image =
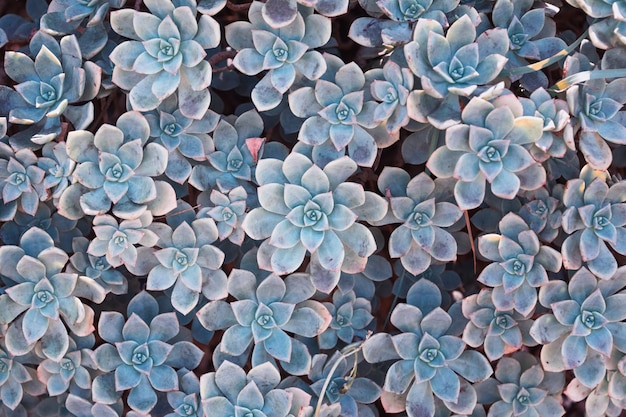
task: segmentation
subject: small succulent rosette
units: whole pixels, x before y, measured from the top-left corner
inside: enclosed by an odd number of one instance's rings
[[[234,357],[248,357],[252,345],[252,365],[257,366],[267,361],[276,366],[276,359],[280,362],[281,367],[292,375],[304,375],[308,373],[311,363],[311,354],[307,346],[300,340],[290,334],[306,338],[316,337],[327,329],[332,319],[331,315],[321,302],[308,299],[316,292],[310,275],[301,273],[290,275],[282,279],[273,273],[260,281],[249,271],[233,269],[228,279],[228,292],[238,300],[231,302],[220,300],[210,302],[200,309],[197,314],[201,324],[210,331],[226,329],[217,350]]]
[[[191,338],[182,332],[176,313],[160,313],[157,301],[145,291],[137,294],[128,304],[127,309],[128,319],[121,313],[113,311],[103,311],[98,324],[98,334],[105,341],[94,350],[94,355],[97,366],[101,373],[92,381],[92,397],[95,402],[108,405],[115,404],[121,397],[123,393],[128,392],[127,403],[132,410],[140,415],[149,414],[156,405],[158,400],[157,392],[171,393],[184,389],[176,369],[194,370],[199,364],[203,356],[202,350],[191,342]]]
[[[605,378],[610,359],[615,354],[622,356],[626,350],[626,341],[623,336],[626,329],[626,309],[624,288],[626,284],[626,271],[624,267],[619,269],[611,281],[599,279],[584,267],[575,273],[568,283],[559,280],[551,281],[541,288],[538,299],[543,306],[551,309],[551,313],[540,316],[533,324],[530,333],[533,338],[542,345],[541,360],[544,370],[554,372],[572,369],[575,376],[582,385],[592,389],[598,385]]]
[[[562,244],[563,264],[567,269],[578,270],[585,262],[588,269],[597,276],[603,279],[611,279],[618,267],[617,261],[609,249],[609,246],[619,254],[626,254],[626,197],[624,193],[625,185],[622,181],[609,187],[606,182],[604,176],[594,177],[591,169],[587,165],[581,172],[581,178],[569,180],[566,186],[563,196],[563,201],[566,208],[563,213],[562,222],[563,231],[569,235]]]
[[[260,161],[256,173],[260,206],[249,212],[242,225],[247,235],[256,240],[263,240],[257,255],[260,268],[282,275],[296,271],[302,264],[307,253],[311,256],[310,267],[316,288],[328,293],[337,285],[341,272],[356,273],[364,271],[369,256],[376,251],[376,243],[372,234],[366,226],[356,221],[360,219],[374,221],[382,219],[387,210],[387,203],[382,197],[364,190],[360,184],[345,181],[357,168],[355,162],[348,157],[344,157],[330,163],[323,169],[312,163],[306,156],[292,152],[285,160],[265,159]]]
[[[156,143],[145,144],[149,136],[150,129],[148,123],[142,114],[132,111],[120,116],[115,126],[107,124],[102,125],[95,134],[84,130],[74,131],[69,134],[66,147],[69,157],[78,164],[72,176],[76,182],[69,186],[60,197],[59,210],[66,218],[79,219],[86,215],[104,214],[113,207],[113,213],[120,218],[129,219],[137,218],[148,210],[154,215],[163,215],[176,207],[175,192],[171,185],[164,181],[152,179],[166,172],[168,153],[165,147]]]
[[[248,12],[250,22],[239,21],[228,25],[225,32],[227,43],[238,52],[233,61],[233,65],[244,74],[252,76],[267,71],[263,77],[255,86],[251,94],[252,101],[259,111],[267,111],[275,108],[281,103],[283,96],[295,82],[297,78],[304,77],[310,80],[317,80],[326,70],[326,64],[320,52],[311,50],[322,46],[329,41],[331,33],[331,20],[319,14],[313,14],[311,8],[302,8],[291,22],[281,27],[273,27],[270,23],[265,21],[266,16],[264,4],[258,1],[253,1]]]
[[[203,375],[200,380],[202,407],[205,415],[218,415],[222,416],[235,415],[248,415],[282,417],[297,416],[300,412],[302,407],[308,406],[311,396],[300,389],[294,387],[282,388],[278,387],[281,377],[277,369],[267,362],[256,366],[246,373],[242,368],[226,360],[215,371]]]
[[[174,2],[167,0],[152,0],[145,2],[150,12],[139,12],[128,8],[111,12],[111,26],[114,31],[130,40],[119,44],[111,53],[110,58],[114,65],[113,82],[121,88],[128,91],[128,98],[133,109],[140,111],[149,111],[155,109],[168,97],[176,93],[181,114],[192,119],[199,119],[204,116],[210,104],[211,96],[208,89],[212,79],[212,68],[206,58],[206,49],[218,47],[220,40],[220,26],[211,16],[203,14],[197,19],[196,1]]]
[[[398,396],[393,405],[398,411],[406,409],[409,416],[419,416],[413,410],[423,410],[422,415],[435,415],[435,397],[449,410],[458,414],[471,413],[476,405],[476,393],[473,387],[468,381],[475,383],[486,379],[493,371],[487,359],[477,351],[465,349],[465,341],[451,334],[450,329],[452,318],[440,307],[433,308],[429,311],[424,311],[412,304],[400,303],[394,309],[391,316],[391,321],[402,333],[392,336],[385,333],[377,333],[364,342],[363,353],[366,360],[370,363],[395,360],[385,377],[382,396]],[[417,297],[410,297],[406,300],[417,300]]]
[[[498,224],[500,234],[486,234],[479,237],[478,242],[479,252],[486,258],[492,261],[479,275],[478,281],[493,288],[492,300],[498,311],[514,310],[527,318],[533,311],[537,302],[537,289],[548,283],[548,271],[557,272],[561,269],[562,257],[558,251],[546,245],[541,245],[536,233],[526,224],[522,218],[513,213],[508,213]]]
[[[513,199],[520,190],[536,190],[546,183],[546,174],[543,166],[536,162],[524,146],[540,140],[543,130],[543,119],[533,116],[524,116],[522,105],[513,94],[504,94],[490,102],[478,97],[473,97],[461,113],[462,123],[446,128],[445,146],[438,147],[429,157],[427,166],[436,177],[443,178],[455,177],[454,195],[458,206],[463,210],[473,209],[481,205],[485,197],[486,182],[490,184],[491,191],[495,196],[508,200]]]
[[[458,97],[469,97],[481,86],[486,85],[495,80],[507,62],[506,54],[509,44],[505,29],[493,29],[478,36],[474,23],[468,15],[464,15],[453,23],[446,31],[440,22],[430,19],[420,19],[416,24],[412,40],[404,46],[404,53],[409,68],[420,79],[421,89],[412,91],[409,95],[407,105],[409,117],[421,123],[430,123],[439,129],[444,129],[458,123],[461,110]]]
[[[92,121],[95,113],[92,101],[98,93],[101,79],[101,69],[95,63],[88,61],[83,62],[81,51],[77,38],[73,35],[68,35],[58,41],[50,35],[38,31],[33,37],[29,47],[30,55],[22,52],[8,51],[5,57],[5,70],[8,76],[16,82],[15,91],[5,86],[0,86],[0,93],[4,98],[0,104],[0,113],[8,113],[10,123],[30,126],[20,135],[15,135],[14,141],[20,142],[21,147],[32,147],[32,143],[40,145],[52,141],[62,132],[60,116],[64,116],[77,129],[85,129]]]
[[[608,83],[603,79],[593,79],[581,85],[574,85],[567,89],[567,100],[570,113],[576,121],[576,130],[580,129],[578,146],[588,164],[599,170],[607,170],[613,160],[611,148],[607,142],[619,145],[626,145],[626,112],[621,110],[626,101],[623,91],[626,87],[626,79],[618,78]]]
[[[365,91],[366,79],[364,73],[356,63],[348,63],[337,70],[333,82],[323,79],[317,80],[314,87],[303,87],[289,94],[289,106],[294,115],[305,119],[298,134],[298,141],[313,147],[312,157],[316,164],[323,166],[329,162],[340,157],[346,153],[360,166],[372,166],[377,155],[378,145],[371,131],[380,123],[373,116],[378,103],[369,99]]]
[[[493,7],[491,19],[495,27],[506,29],[509,41],[509,49],[506,54],[507,61],[505,69],[514,69],[530,65],[528,60],[537,61],[550,58],[566,48],[567,44],[560,38],[555,36],[556,26],[544,7],[534,7],[533,0],[497,0]],[[519,80],[522,86],[531,91],[540,88],[548,88],[548,77],[540,70],[518,74],[510,74],[509,78],[513,81]]]

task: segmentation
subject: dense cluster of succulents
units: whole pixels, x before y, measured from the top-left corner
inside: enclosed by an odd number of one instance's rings
[[[410,417],[550,417],[568,415],[615,417],[626,411],[626,44],[626,0],[27,0],[0,3],[0,266],[0,416],[95,416],[374,417],[393,414]]]

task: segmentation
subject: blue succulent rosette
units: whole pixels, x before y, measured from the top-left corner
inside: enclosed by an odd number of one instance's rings
[[[307,252],[311,254],[311,266],[317,288],[325,292],[330,292],[338,282],[341,271],[354,273],[364,271],[368,255],[372,255],[376,248],[373,236],[365,226],[357,222],[362,212],[371,221],[380,220],[386,212],[387,204],[381,197],[365,191],[358,183],[343,182],[356,168],[354,161],[346,157],[330,162],[323,170],[303,155],[293,152],[283,161],[272,159],[261,160],[255,174],[260,185],[258,193],[261,206],[249,212],[242,225],[246,233],[255,240],[264,240],[259,249],[257,259],[261,268],[280,274],[295,272],[300,266]],[[367,214],[360,210],[367,206]]]
[[[321,77],[327,67],[321,53],[310,50],[324,45],[330,39],[331,31],[330,19],[313,13],[311,9],[302,9],[302,13],[298,12],[292,21],[282,27],[273,27],[264,20],[264,3],[253,1],[248,12],[250,22],[236,22],[226,26],[226,37],[228,44],[238,51],[232,63],[236,68],[247,75],[255,75],[264,71],[268,71],[255,86],[251,93],[252,100],[257,109],[261,111],[271,110],[279,105],[284,95],[295,82],[296,78],[305,77],[310,80],[315,80]]]
[[[113,72],[113,82],[129,92],[129,98],[132,108],[139,111],[149,111],[154,109],[165,99],[176,92],[180,110],[184,116],[194,119],[201,119],[210,105],[210,94],[208,90],[212,77],[211,65],[205,60],[206,50],[218,46],[220,39],[219,25],[212,17],[203,14],[196,20],[197,11],[195,1],[186,1],[173,3],[169,0],[145,2],[151,13],[140,12],[130,9],[124,9],[111,13],[111,27],[119,34],[132,40],[120,43],[111,53],[110,58],[115,65]]]
[[[69,186],[60,197],[59,210],[66,217],[77,220],[87,214],[93,215],[104,214],[113,206],[113,213],[121,218],[128,219],[137,218],[148,210],[157,215],[166,213],[175,207],[174,191],[171,185],[163,181],[156,181],[152,178],[165,173],[168,153],[163,146],[156,143],[144,144],[149,135],[149,126],[144,116],[137,112],[129,112],[119,118],[116,126],[105,124],[100,127],[95,134],[85,130],[71,132],[67,141],[67,151],[70,158],[78,164],[73,174],[76,183]]]

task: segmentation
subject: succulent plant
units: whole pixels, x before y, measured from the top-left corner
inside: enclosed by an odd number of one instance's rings
[[[555,240],[559,233],[561,226],[562,213],[560,209],[562,205],[560,200],[550,195],[547,189],[542,187],[528,194],[529,201],[520,208],[518,214],[538,236],[544,242],[550,243]],[[552,191],[553,195],[557,193],[555,186]]]
[[[57,396],[67,392],[71,386],[86,390],[90,390],[92,378],[88,369],[97,369],[94,356],[90,346],[78,347],[76,341],[72,338],[70,338],[69,348],[66,354],[59,360],[44,359],[39,365],[37,369],[37,373],[39,380],[46,384],[48,394],[51,396]]]
[[[539,300],[542,305],[550,308],[552,312],[539,317],[532,326],[530,334],[539,343],[543,344],[541,355],[542,364],[545,370],[558,372],[567,369],[573,369],[575,375],[584,386],[593,388],[601,382],[606,373],[608,359],[615,349],[623,353],[626,349],[626,341],[623,336],[626,325],[623,321],[626,314],[624,287],[626,283],[626,271],[622,266],[611,281],[599,280],[584,267],[575,273],[568,283],[558,280],[550,282],[540,289]]]
[[[318,336],[318,340],[320,349],[330,349],[337,345],[338,339],[348,344],[352,343],[355,338],[364,340],[366,335],[365,329],[371,323],[374,318],[371,313],[371,305],[368,299],[362,298],[357,298],[354,292],[350,291],[345,294],[336,289],[333,293],[332,303],[326,302],[324,304],[332,316],[332,320],[328,328]]]
[[[328,42],[331,32],[330,20],[324,16],[313,14],[311,9],[302,9],[291,22],[279,28],[274,28],[264,20],[264,4],[255,0],[250,6],[248,14],[250,22],[236,22],[226,26],[226,39],[229,45],[238,51],[232,64],[245,75],[256,75],[264,71],[268,71],[252,90],[251,97],[254,104],[259,111],[265,111],[275,108],[282,100],[283,95],[293,84],[297,77],[305,77],[312,81],[317,79],[326,71],[326,64],[320,52],[308,50],[320,47]]]
[[[12,221],[5,222],[0,228],[0,237],[4,244],[18,245],[23,234],[34,227],[44,230],[53,240],[57,246],[67,252],[71,252],[71,240],[81,234],[76,227],[78,222],[65,218],[54,211],[54,207],[51,208],[49,204],[40,204],[34,216],[18,211],[16,212]]]
[[[158,264],[152,268],[148,274],[146,289],[161,291],[173,287],[170,299],[173,307],[181,313],[186,315],[197,305],[201,293],[210,300],[220,299],[227,296],[226,287],[226,274],[220,269],[224,258],[224,253],[211,244],[218,238],[218,230],[212,218],[196,219],[190,224],[183,222],[173,230],[168,226],[161,223],[158,229],[158,241],[155,245],[161,248],[154,252],[154,257],[158,260]]]
[[[435,416],[435,396],[442,401],[449,410],[458,414],[470,414],[476,405],[476,394],[473,387],[467,381],[478,382],[487,378],[493,372],[486,358],[476,351],[465,350],[465,343],[459,338],[447,333],[453,320],[446,312],[437,306],[425,315],[417,306],[401,303],[394,308],[390,321],[403,333],[393,336],[383,333],[377,333],[364,343],[363,352],[365,359],[372,363],[398,358],[391,366],[385,377],[384,391],[399,395],[404,399],[406,411],[409,417]]]
[[[586,179],[584,175],[586,168],[582,173],[583,178],[568,180],[563,196],[563,202],[566,208],[563,213],[562,221],[563,231],[569,235],[562,244],[563,263],[566,268],[574,270],[579,269],[585,261],[589,270],[600,278],[609,279],[613,276],[618,267],[617,262],[607,246],[607,242],[616,251],[621,254],[626,254],[626,199],[623,192],[625,184],[621,182],[609,187],[603,178],[596,178]]]
[[[470,320],[465,327],[463,334],[463,340],[472,347],[484,346],[485,353],[489,360],[493,361],[499,359],[505,354],[519,350],[523,345],[531,347],[534,343],[528,332],[533,322],[514,310],[503,310],[496,308],[492,300],[491,290],[483,289],[477,294],[471,295],[463,299],[463,315]]]
[[[405,55],[410,68],[416,76],[420,77],[422,87],[427,94],[436,98],[443,99],[449,94],[461,96],[470,96],[478,86],[487,84],[496,78],[506,63],[505,53],[508,43],[501,30],[492,30],[489,34],[476,39],[476,30],[469,16],[463,16],[452,24],[444,34],[443,26],[435,20],[429,19],[421,19],[417,22],[413,36],[413,41],[407,44],[404,49]],[[489,49],[485,46],[489,40]]]
[[[154,314],[153,308],[158,308],[156,301],[144,292],[135,297],[136,302],[129,303],[129,316],[127,321],[120,312],[107,311],[102,313],[98,326],[98,333],[106,343],[101,344],[94,352],[97,366],[104,373],[93,379],[92,394],[94,401],[104,404],[114,404],[120,397],[124,391],[129,391],[127,404],[137,413],[148,414],[157,403],[157,395],[155,391],[166,392],[179,390],[179,378],[174,368],[194,369],[200,362],[203,352],[189,341],[177,339],[179,332],[179,323],[175,313]]]
[[[293,417],[299,414],[299,408],[308,404],[309,396],[297,388],[276,388],[281,379],[279,371],[268,363],[260,364],[254,367],[247,373],[240,367],[226,360],[215,371],[202,375],[200,382],[202,405],[205,415],[244,415],[248,414],[260,417]],[[305,405],[300,402],[303,398],[307,400]]]
[[[111,266],[106,258],[106,254],[101,256],[95,256],[88,253],[90,241],[86,238],[81,236],[75,238],[72,243],[73,255],[69,258],[68,272],[72,272],[92,279],[100,285],[107,293],[110,292],[117,295],[126,294],[128,290],[128,280],[119,270]]]
[[[389,60],[383,67],[382,70],[378,69],[370,70],[365,74],[366,78],[373,78],[371,85],[371,93],[374,99],[380,102],[374,110],[373,119],[379,123],[384,123],[387,130],[390,134],[396,133],[409,122],[408,112],[406,107],[408,96],[414,85],[414,77],[410,70],[402,67],[393,61]]]
[[[366,100],[364,89],[366,80],[362,70],[354,62],[343,66],[337,71],[333,82],[323,79],[317,80],[314,87],[303,87],[289,94],[289,106],[295,116],[306,119],[298,134],[298,140],[305,144],[313,146],[313,159],[316,164],[323,166],[331,160],[344,155],[346,147],[348,155],[360,166],[371,166],[374,162],[377,152],[377,142],[368,130],[376,127],[379,123],[373,115],[378,104],[372,100]]]
[[[109,39],[107,28],[103,25],[110,8],[121,8],[127,0],[52,0],[47,7],[47,11],[39,21],[41,30],[53,36],[58,36],[72,33],[76,34],[84,57],[88,59],[100,52]]]
[[[67,151],[65,142],[51,142],[44,145],[42,149],[42,157],[38,158],[37,163],[38,167],[45,171],[45,176],[43,182],[44,189],[49,190],[52,194],[52,198],[57,202],[63,192],[71,183],[73,172],[76,166],[76,162],[69,158]]]
[[[61,22],[68,24],[75,28],[85,19],[87,19],[87,27],[91,27],[99,24],[103,22],[110,8],[122,8],[127,0],[52,0],[47,12],[42,22],[42,26],[50,28]]]
[[[567,90],[567,99],[571,115],[575,117],[581,130],[578,145],[588,164],[597,169],[604,170],[608,168],[612,161],[611,151],[606,141],[617,144],[625,144],[626,130],[624,112],[620,111],[626,100],[622,92],[626,85],[624,79],[619,78],[607,84],[602,78],[588,81],[583,85],[575,85]]]
[[[345,181],[357,168],[355,162],[346,156],[330,163],[323,170],[303,155],[292,152],[285,160],[265,159],[259,162],[256,173],[257,182],[261,185],[257,191],[261,206],[249,212],[242,225],[247,235],[256,240],[264,240],[259,249],[257,259],[261,268],[279,274],[291,273],[300,267],[307,252],[311,254],[310,266],[316,288],[328,293],[334,288],[340,278],[340,272],[356,273],[364,270],[368,256],[374,253],[376,246],[372,233],[356,220],[380,220],[386,212],[387,204],[382,198],[370,192],[364,191],[361,185]]]
[[[32,380],[33,376],[29,373],[27,369],[17,358],[9,352],[4,345],[0,349],[0,396],[3,405],[11,410],[16,410],[21,403],[23,398],[24,390],[22,384],[26,383]]]
[[[552,98],[548,92],[543,88],[539,88],[532,93],[529,98],[519,98],[524,108],[524,115],[541,117],[544,121],[544,124],[542,137],[531,145],[530,151],[534,159],[538,161],[544,161],[551,157],[562,158],[568,149],[575,150],[574,136],[573,127],[570,121],[569,111],[567,104],[564,100]]]
[[[525,352],[519,352],[510,357],[502,358],[498,363],[495,372],[495,377],[481,383],[477,387],[480,396],[497,396],[497,400],[489,409],[488,417],[504,416],[508,417],[537,415],[542,416],[561,416],[566,413],[560,402],[561,393],[564,382],[564,377],[563,373],[546,372],[537,361],[535,357]]]
[[[444,27],[448,27],[448,18],[459,6],[459,0],[372,0],[360,2],[372,17],[362,17],[355,19],[350,28],[349,35],[358,44],[368,47],[380,48],[384,45],[391,46],[402,45],[410,41],[414,23],[422,19],[428,19],[436,21]],[[377,17],[385,15],[390,19],[384,19]]]
[[[386,415],[406,417],[541,417],[585,413],[590,417],[618,417],[626,408],[626,179],[626,110],[626,0],[25,0],[11,5],[0,4],[0,195],[0,417],[207,417],[376,417]]]
[[[154,246],[160,237],[146,227],[151,224],[152,219],[148,212],[136,219],[124,220],[118,224],[118,222],[113,216],[107,215],[99,215],[94,218],[93,223],[93,227],[96,237],[90,243],[86,253],[95,257],[105,257],[107,263],[115,268],[124,265],[131,267],[137,263],[138,257],[137,249],[135,245],[140,245],[150,247]],[[100,264],[104,267],[104,263]]]
[[[86,214],[93,215],[104,214],[113,206],[113,212],[116,216],[126,219],[136,218],[148,210],[155,215],[163,215],[175,207],[174,189],[165,181],[156,181],[152,178],[165,173],[168,152],[163,146],[155,143],[142,144],[148,139],[149,127],[144,116],[137,112],[128,112],[119,118],[116,127],[105,123],[94,133],[82,130],[71,132],[68,136],[66,148],[70,158],[78,164],[72,176],[77,182],[69,186],[60,197],[59,210],[64,216],[73,219],[81,218]]]
[[[196,20],[196,1],[174,2],[167,0],[145,2],[151,13],[141,12],[130,9],[123,9],[111,13],[111,27],[119,34],[131,40],[119,44],[111,53],[110,58],[115,65],[113,72],[113,82],[129,92],[128,96],[133,109],[140,111],[149,111],[155,109],[165,99],[176,92],[179,108],[182,115],[192,119],[199,119],[204,116],[210,104],[211,96],[208,89],[212,79],[212,68],[208,61],[204,60],[206,54],[205,49],[215,48],[220,42],[219,24],[210,16],[203,14]]]
[[[535,190],[545,183],[546,174],[542,166],[535,161],[523,145],[527,145],[540,139],[543,131],[543,119],[533,116],[523,116],[523,107],[515,96],[506,94],[490,102],[477,97],[472,98],[463,111],[461,116],[463,123],[446,129],[446,145],[436,149],[428,160],[427,166],[436,177],[443,178],[453,177],[458,180],[454,188],[454,193],[458,206],[463,210],[475,208],[481,204],[485,195],[485,182],[490,182],[493,195],[503,199],[512,200],[520,190]]]
[[[248,205],[258,205],[253,197],[254,193],[253,183],[255,170],[258,160],[265,156],[279,158],[287,154],[279,143],[266,143],[262,135],[264,128],[263,120],[255,110],[251,110],[244,113],[231,123],[223,119],[218,124],[213,133],[213,140],[215,147],[215,151],[208,154],[208,164],[198,164],[193,168],[189,183],[198,190],[206,191],[216,187],[220,192],[225,193],[239,186],[243,186],[249,197]]]
[[[426,173],[422,173],[411,179],[405,171],[398,168],[386,167],[378,178],[378,186],[381,193],[389,196],[390,210],[397,219],[403,223],[393,231],[389,239],[389,253],[392,258],[400,257],[403,267],[412,274],[416,275],[425,271],[430,265],[433,259],[440,262],[447,262],[456,259],[457,245],[454,237],[442,228],[451,226],[462,217],[462,212],[454,204],[446,202],[437,202],[434,195],[435,183]]]
[[[202,417],[203,413],[200,401],[200,383],[198,378],[194,373],[183,368],[177,371],[179,379],[179,391],[168,392],[167,396],[168,402],[174,412],[166,415],[166,417],[186,416],[193,417]]]
[[[502,311],[514,309],[524,316],[528,316],[534,310],[537,300],[537,288],[548,283],[547,271],[558,272],[561,268],[561,254],[550,246],[541,245],[537,236],[519,216],[513,213],[509,213],[503,217],[499,224],[500,235],[496,234],[487,234],[479,237],[478,246],[480,253],[488,259],[494,261],[485,268],[478,277],[479,281],[493,288],[492,299],[497,310]]]
[[[595,47],[603,49],[609,49],[618,46],[626,45],[626,3],[622,0],[567,0],[568,3],[583,10],[589,16],[595,19],[589,28],[589,37]]]
[[[311,356],[306,346],[300,341],[288,335],[287,332],[310,338],[320,334],[330,325],[331,315],[321,303],[308,299],[315,291],[310,276],[306,274],[293,274],[283,280],[273,273],[259,282],[251,272],[243,270],[233,270],[228,279],[228,292],[238,300],[230,303],[223,301],[212,301],[198,311],[198,316],[203,326],[210,330],[226,329],[220,344],[221,351],[233,356],[241,356],[253,343],[252,364],[256,366],[267,360],[279,359],[283,369],[289,370],[291,375],[302,375],[308,373],[311,362]]]
[[[356,377],[349,373],[355,369],[350,366],[352,361],[342,356],[337,352],[330,357],[325,354],[318,354],[313,357],[311,370],[308,376],[312,383],[310,387],[318,398],[323,396],[325,401],[331,404],[341,404],[341,415],[348,417],[373,417],[375,413],[370,405],[380,397],[381,389],[375,382],[365,377]]]
[[[450,12],[458,6],[460,0],[377,0],[376,3],[391,19],[401,22],[413,22],[422,19],[431,19],[439,22],[443,25],[447,22],[446,13]]]
[[[214,112],[209,110],[198,120],[185,117],[178,108],[178,104],[175,94],[164,100],[154,111],[145,115],[150,127],[150,137],[157,138],[157,142],[165,147],[169,152],[165,174],[170,179],[180,184],[184,183],[191,174],[193,165],[200,161],[207,160],[207,155],[215,150],[212,140],[208,133],[214,130],[218,123],[220,117]]]
[[[334,1],[318,0],[269,0],[264,3],[261,12],[265,21],[273,28],[281,28],[291,23],[296,20],[299,13],[299,9],[298,5],[309,7],[313,7],[317,12],[325,16],[332,17],[338,16],[345,13],[348,9],[349,4],[349,0],[338,0]]]
[[[89,279],[62,271],[69,257],[63,250],[55,247],[51,237],[39,228],[32,228],[21,237],[19,246],[7,245],[0,247],[0,273],[9,279],[11,284],[0,297],[0,322],[9,325],[5,338],[6,347],[13,355],[23,355],[31,351],[37,342],[41,340],[41,352],[44,357],[58,361],[66,354],[69,347],[68,329],[63,325],[63,321],[75,335],[85,336],[93,332],[93,310],[79,300],[78,296],[100,303],[104,298],[104,291],[97,285],[91,283]]]
[[[29,149],[22,149],[14,153],[14,155],[7,160],[0,157],[0,185],[2,200],[5,206],[3,210],[5,219],[3,220],[12,220],[18,209],[23,212],[34,216],[39,206],[39,200],[45,200],[46,196],[44,181],[45,173],[41,168],[37,166],[38,159],[35,153]]]
[[[209,217],[215,220],[220,241],[227,239],[237,245],[241,246],[245,237],[245,233],[242,227],[242,223],[246,215],[246,204],[247,194],[244,188],[240,186],[229,191],[227,195],[222,193],[217,190],[212,190],[210,196],[212,207],[204,207],[198,213],[198,218]]]
[[[506,69],[523,67],[529,64],[527,58],[536,61],[546,59],[551,57],[563,49],[567,48],[567,44],[561,39],[555,36],[555,26],[550,17],[546,16],[546,9],[542,7],[533,7],[533,0],[514,1],[510,0],[497,0],[493,7],[492,20],[495,27],[506,28],[509,40],[509,50],[506,55],[508,59]],[[547,87],[548,79],[542,71],[536,71],[521,75],[513,75],[509,77],[514,81],[519,80],[527,88],[533,90]]]
[[[407,103],[408,114],[410,118],[422,123],[430,123],[439,129],[444,129],[458,121],[461,110],[459,105],[458,96],[467,97],[473,94],[479,86],[487,85],[497,77],[507,62],[505,55],[508,48],[508,41],[504,29],[493,29],[476,38],[476,28],[469,15],[464,15],[453,23],[445,33],[441,23],[431,19],[421,19],[416,23],[411,42],[407,43],[404,48],[404,54],[409,67],[414,74],[420,78],[421,88],[410,92]]]
[[[564,393],[573,401],[581,401],[585,400],[585,412],[590,417],[618,416],[624,407],[625,398],[623,393],[624,375],[624,361],[622,355],[620,360],[615,355],[611,357],[611,365],[608,367],[606,376],[598,385],[593,388],[586,387],[576,378],[572,379],[568,385]]]
[[[51,36],[40,32],[31,41],[30,52],[34,59],[21,52],[7,52],[4,65],[7,75],[16,82],[15,89],[18,93],[11,102],[7,101],[3,106],[8,106],[9,121],[16,124],[35,125],[30,141],[41,144],[51,141],[61,132],[60,117],[62,115],[69,119],[76,129],[85,129],[93,119],[93,105],[90,101],[94,98],[99,88],[101,73],[99,66],[90,62],[83,63],[80,48],[74,35],[63,37],[59,43]],[[88,101],[85,105],[74,105],[84,101]]]

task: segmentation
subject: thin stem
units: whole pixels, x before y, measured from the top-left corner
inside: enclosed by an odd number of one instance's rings
[[[474,273],[478,272],[477,271],[477,263],[476,250],[474,242],[473,237],[469,215],[467,210],[465,210],[464,213],[467,228],[472,252],[474,269]]]
[[[339,356],[331,368],[323,384],[313,417],[319,417],[319,415],[325,394],[335,372],[343,359],[347,359],[351,355],[355,355],[355,364],[350,375],[350,379],[356,377],[356,368],[357,360],[356,356],[361,349],[362,351],[363,344],[368,340],[372,333],[369,330],[364,340],[352,344],[345,347],[339,354]]]

